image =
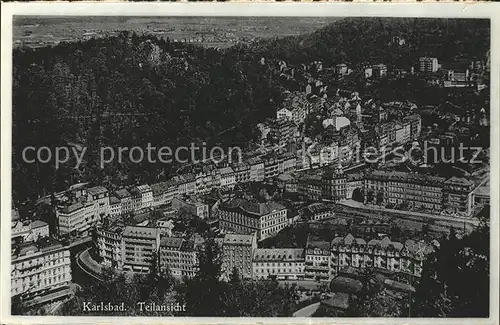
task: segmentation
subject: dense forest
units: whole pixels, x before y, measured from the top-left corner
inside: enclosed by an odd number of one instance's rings
[[[249,44],[240,44],[224,50],[219,50],[172,42],[168,39],[160,39],[154,36],[123,32],[118,36],[73,43],[63,42],[54,47],[14,49],[13,57],[13,202],[21,202],[64,189],[70,184],[80,181],[89,181],[111,187],[166,179],[176,166],[161,164],[112,164],[100,170],[97,160],[100,146],[156,146],[187,146],[192,142],[225,147],[248,144],[256,135],[255,124],[273,115],[280,104],[286,85],[276,72],[275,59],[283,59],[292,64],[306,63],[319,59],[328,64],[344,62],[355,66],[364,62],[379,63],[404,67],[415,63],[419,55],[432,54],[444,61],[454,60],[457,56],[484,59],[489,47],[489,22],[485,20],[453,20],[359,18],[340,20],[310,35],[262,40]],[[26,146],[54,148],[67,145],[87,147],[83,163],[77,171],[71,161],[56,170],[53,164],[28,164],[22,161],[22,151]],[[392,36],[401,34],[407,39],[408,46],[395,48],[387,44]],[[261,57],[266,58],[266,64],[261,64]]]
[[[345,63],[354,66],[365,63],[375,64],[383,62],[390,67],[407,68],[417,63],[419,57],[428,55],[436,57],[445,64],[453,62],[460,57],[470,59],[479,59],[483,60],[490,47],[490,21],[483,19],[433,19],[411,18],[355,18],[339,20],[311,34],[299,36],[260,41],[260,47],[253,46],[255,53],[273,56],[295,64],[320,60],[327,65]],[[390,46],[391,36],[402,36],[405,40],[405,46]]]

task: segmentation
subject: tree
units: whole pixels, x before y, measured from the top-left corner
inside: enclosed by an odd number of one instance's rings
[[[186,283],[186,291],[184,296],[184,300],[186,304],[186,309],[194,316],[218,316],[223,314],[223,294],[226,284],[221,281],[221,262],[220,249],[213,239],[207,239],[199,250],[199,262],[198,271],[193,279],[188,279]]]
[[[416,292],[411,303],[411,309],[415,314],[410,316],[427,317],[489,317],[489,258],[490,254],[489,245],[490,232],[489,227],[489,208],[484,208],[480,215],[482,219],[480,226],[471,233],[461,239],[451,238],[442,242],[439,249],[428,257],[424,265],[421,278],[416,288]]]
[[[352,199],[358,202],[363,202],[363,195],[362,190],[361,188],[357,188],[353,190]]]

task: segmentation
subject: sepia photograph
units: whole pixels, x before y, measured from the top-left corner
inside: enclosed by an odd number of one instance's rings
[[[337,318],[474,318],[478,324],[495,324],[489,318],[498,314],[498,237],[498,195],[498,174],[493,178],[492,170],[498,167],[498,131],[494,139],[493,128],[498,128],[498,93],[492,98],[492,84],[498,86],[493,48],[493,17],[391,17],[348,15],[288,16],[188,15],[172,15],[150,9],[148,15],[127,15],[12,14],[9,33],[10,53],[11,69],[1,71],[11,79],[11,107],[5,107],[2,89],[2,138],[8,136],[11,154],[2,139],[2,175],[10,179],[8,194],[2,182],[2,279],[11,289],[2,288],[2,314],[16,324],[16,316],[59,316],[60,321],[78,316],[123,317],[280,317],[320,319]]]

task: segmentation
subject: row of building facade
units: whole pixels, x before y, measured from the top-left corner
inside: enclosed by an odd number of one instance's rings
[[[330,242],[309,237],[305,248],[258,248],[255,236],[249,235],[227,234],[223,242],[223,274],[227,279],[235,267],[239,274],[246,278],[264,279],[270,277],[274,277],[279,280],[306,280],[324,282],[332,280],[341,269],[349,266],[359,269],[371,268],[380,269],[412,277],[420,277],[424,261],[434,250],[439,244],[421,241],[407,240],[404,244],[392,241],[386,237],[380,240],[374,239],[367,242],[360,238],[355,238],[349,234],[344,237],[336,237]]]
[[[365,176],[364,191],[373,195],[365,195],[365,202],[371,197],[374,204],[387,205],[405,204],[410,207],[423,208],[436,211],[446,211],[450,213],[458,213],[469,217],[473,211],[473,197],[474,183],[465,178],[454,177],[448,178],[426,175],[415,173],[388,171],[375,171]]]
[[[451,214],[456,213],[463,216],[472,216],[474,204],[473,193],[475,187],[473,182],[463,177],[453,177],[447,178],[416,173],[392,171],[375,171],[364,174],[359,173],[345,174],[339,170],[305,174],[296,179],[297,193],[306,198],[313,200],[331,200],[335,201],[353,198],[354,190],[362,191],[365,203],[396,207],[407,204],[407,208],[423,208],[430,211],[438,212],[445,211]]]

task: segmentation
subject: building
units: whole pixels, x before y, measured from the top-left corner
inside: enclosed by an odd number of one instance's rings
[[[260,182],[264,180],[265,178],[265,170],[264,161],[259,157],[252,157],[247,160],[247,163],[250,167],[250,181],[255,182]]]
[[[160,235],[161,237],[164,236],[171,237],[173,233],[173,229],[175,226],[172,220],[170,219],[168,220],[158,220],[156,223],[156,229],[157,227],[160,231]]]
[[[406,44],[406,40],[403,37],[399,36],[392,36],[391,40],[391,44],[395,45],[402,46]]]
[[[39,220],[31,221],[20,221],[16,220],[11,222],[11,239],[15,240],[20,238],[20,242],[32,242],[36,241],[40,238],[49,236],[49,227],[47,223],[43,221]]]
[[[304,271],[306,280],[312,280],[320,282],[325,282],[330,280],[330,243],[327,241],[315,239],[309,236],[307,240],[305,254],[305,267]]]
[[[439,68],[438,59],[433,57],[420,57],[419,60],[419,66],[420,72],[431,73],[437,72]]]
[[[188,211],[192,214],[197,216],[203,219],[208,219],[209,215],[209,208],[208,204],[206,204],[198,200],[194,197],[190,197],[184,196],[183,197],[177,196],[172,201],[172,209],[179,210],[184,209]]]
[[[383,78],[387,76],[387,66],[384,64],[378,64],[372,66],[372,77],[378,79]]]
[[[447,211],[451,213],[457,213],[468,216],[471,215],[473,207],[473,194],[474,184],[466,178],[451,177],[451,178],[444,181],[443,196],[443,208]]]
[[[229,167],[224,167],[219,170],[221,179],[221,187],[225,189],[233,189],[236,184],[236,175],[234,171],[231,167],[227,166]]]
[[[279,165],[280,159],[274,154],[270,154],[262,159],[264,159],[264,175],[265,179],[271,178],[279,175]]]
[[[277,111],[277,119],[288,119],[292,120],[292,116],[293,116],[292,112],[286,108],[282,108]]]
[[[341,168],[337,168],[333,169],[332,168],[325,170],[322,180],[322,193],[323,199],[334,201],[344,200],[346,197],[346,182],[347,176],[343,172]]]
[[[371,201],[376,204],[393,205],[406,205],[409,207],[423,207],[427,209],[440,211],[443,207],[442,203],[443,199],[443,185],[445,178],[412,173],[399,172],[393,171],[374,171],[366,176],[365,187],[365,201]]]
[[[222,202],[214,211],[219,220],[219,228],[224,231],[229,231],[244,234],[252,234],[256,233],[257,240],[260,241],[273,236],[285,228],[288,224],[287,215],[287,211],[285,207],[277,203],[272,201],[264,203],[251,202],[244,199],[236,198],[226,202]]]
[[[342,63],[343,64],[339,64],[335,65],[334,69],[334,73],[338,75],[343,76],[347,74],[348,74],[348,69],[347,65]]]
[[[178,195],[178,185],[174,181],[170,180],[169,181],[157,183],[150,185],[153,195],[153,200],[152,207],[157,207],[163,205],[170,204],[174,197]]]
[[[335,213],[332,205],[327,204],[323,203],[313,203],[308,206],[303,210],[303,214],[306,219],[310,221],[317,221],[331,218],[335,216]]]
[[[58,231],[60,234],[81,233],[87,231],[97,223],[103,220],[110,215],[109,193],[107,189],[101,186],[98,186],[87,189],[83,188],[71,189],[66,193],[64,199],[56,208],[56,217],[58,221]]]
[[[416,242],[413,240],[407,240],[404,245],[399,242],[392,242],[387,236],[380,240],[374,239],[367,242],[361,238],[356,238],[350,234],[344,237],[337,237],[332,240],[331,247],[331,271],[332,277],[342,273],[342,270],[349,268],[356,270],[368,268],[374,269],[385,270],[403,275],[404,276],[420,277],[424,261],[430,253],[434,252],[434,246],[423,241]]]
[[[253,277],[256,279],[266,279],[270,277],[274,277],[278,280],[301,280],[304,278],[305,256],[304,249],[300,248],[283,248],[261,249],[258,248],[254,250],[252,265],[253,265]]]
[[[337,169],[328,169],[318,172],[301,175],[298,179],[297,185],[299,194],[305,198],[318,201],[323,200],[336,201],[346,199],[346,176],[341,169],[335,168]]]
[[[135,212],[141,210],[142,206],[142,194],[140,190],[135,186],[131,188],[130,187],[129,192],[131,196],[131,202],[132,212]]]
[[[94,207],[93,206],[94,214],[99,218],[97,219],[101,220],[105,217],[110,215],[109,196],[108,190],[102,186],[95,186],[87,190],[88,197],[88,201],[92,202]]]
[[[378,204],[401,206],[402,205],[406,208],[421,208],[434,212],[438,212],[444,210],[450,214],[459,214],[467,216],[471,216],[473,203],[472,194],[474,187],[472,182],[464,178],[452,177],[448,179],[440,177],[401,172],[375,171],[366,176],[365,189],[365,201],[371,201]]]
[[[338,163],[339,159],[339,149],[338,144],[337,142],[333,142],[329,145],[322,146],[322,145],[317,146],[319,151],[319,165],[322,166],[330,165],[336,163]]]
[[[200,166],[196,168],[195,179],[196,189],[196,193],[199,194],[209,193],[212,189],[220,187],[221,183],[221,176],[218,169],[212,164],[207,163]]]
[[[278,119],[271,122],[269,136],[272,143],[282,146],[286,145],[293,140],[298,130],[296,125],[292,121],[285,119]]]
[[[222,253],[222,272],[224,278],[229,279],[235,267],[238,271],[241,278],[252,278],[252,259],[254,250],[257,248],[257,239],[255,235],[227,234],[223,238]]]
[[[59,234],[82,233],[89,230],[92,227],[100,220],[98,216],[94,211],[94,206],[92,202],[87,201],[84,196],[80,201],[67,202],[63,205],[59,205],[56,209],[56,217],[58,221],[58,230]]]
[[[31,221],[27,220],[23,221],[17,221],[12,221],[11,226],[11,239],[15,240],[13,239],[19,238],[20,240],[25,242],[29,236],[31,232]]]
[[[124,214],[128,214],[132,212],[133,211],[132,200],[131,194],[125,189],[121,189],[115,192],[115,194],[116,198],[120,200],[121,209],[121,213]]]
[[[364,68],[363,69],[363,74],[366,79],[368,79],[372,77],[373,75],[373,68],[371,67],[366,67]]]
[[[281,155],[283,168],[282,167],[283,172],[295,172],[296,168],[296,156],[291,152],[286,152],[282,156]]]
[[[141,205],[140,209],[145,209],[151,207],[153,203],[153,193],[151,187],[148,185],[141,185],[136,187],[139,191],[141,195]]]
[[[148,272],[153,263],[153,258],[157,256],[160,244],[160,232],[157,228],[153,228],[133,226],[126,226],[123,232],[122,239],[123,269],[125,270],[139,272]]]
[[[196,182],[195,175],[190,173],[188,173],[181,175],[177,175],[172,178],[173,182],[178,185],[178,194],[181,195],[186,194],[190,195],[196,193]]]
[[[97,243],[97,247],[99,251],[99,255],[102,259],[102,264],[106,266],[115,268],[122,271],[124,260],[122,242],[123,226],[118,224],[109,224],[108,222],[104,222],[100,227],[97,227],[96,233]]]
[[[318,174],[304,174],[297,177],[297,192],[301,197],[317,201],[321,200],[323,196],[322,185],[322,176]]]
[[[11,270],[9,274],[11,279],[11,297],[19,297],[23,302],[29,306],[40,305],[52,302],[66,298],[71,295],[70,284],[72,280],[71,264],[69,247],[64,246],[60,243],[48,238],[44,240],[33,243],[20,245],[14,248],[11,258]]]
[[[109,200],[110,204],[110,216],[113,217],[121,215],[121,201],[115,196],[111,196]]]
[[[198,269],[198,248],[202,241],[200,238],[193,238],[186,240],[182,238],[172,237],[165,237],[161,240],[160,249],[160,267],[163,269],[169,269],[174,277],[186,277],[191,278],[195,276]]]
[[[288,93],[285,94],[285,98],[283,102],[283,107],[287,109],[292,115],[291,120],[295,125],[299,125],[304,122],[306,117],[309,112],[310,108],[310,104],[305,94],[298,92],[294,92]]]
[[[236,163],[231,163],[231,166],[235,173],[235,175],[236,183],[240,183],[249,182],[250,180],[250,166],[245,162],[234,162]]]
[[[416,114],[415,114],[408,116],[403,119],[403,123],[409,123],[410,125],[410,137],[411,141],[415,140],[416,139],[420,136],[422,124],[420,115]]]

